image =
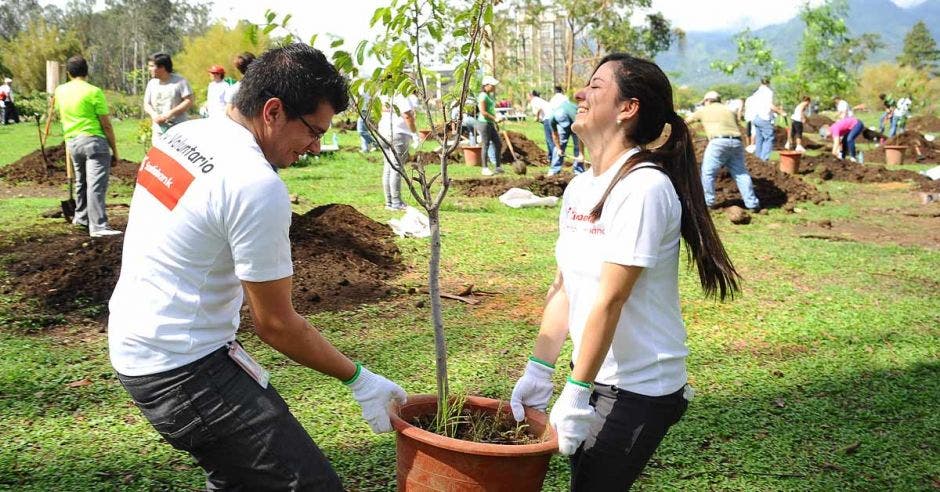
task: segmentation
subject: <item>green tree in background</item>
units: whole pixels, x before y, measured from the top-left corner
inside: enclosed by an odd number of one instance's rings
[[[912,67],[916,70],[928,70],[938,76],[938,65],[940,65],[940,52],[937,48],[936,42],[928,30],[926,24],[922,21],[918,21],[905,36],[902,54],[897,59],[898,63],[902,66]]]
[[[8,70],[14,75],[20,92],[45,91],[45,60],[57,60],[64,61],[69,56],[82,52],[82,46],[75,32],[64,30],[58,26],[47,22],[41,16],[32,21],[10,41],[0,41],[0,54]]]
[[[830,100],[835,96],[846,96],[856,87],[858,78],[857,71],[871,53],[882,46],[878,34],[865,34],[855,37],[850,36],[845,20],[849,8],[845,0],[828,0],[814,9],[807,3],[802,7],[800,16],[805,25],[802,44],[797,59],[795,72],[787,80],[792,84],[791,91]]]
[[[259,32],[254,36],[247,36],[250,24],[242,20],[233,28],[228,28],[222,23],[213,24],[204,34],[187,37],[183,40],[183,48],[174,58],[174,70],[187,78],[196,95],[196,106],[205,103],[209,79],[208,68],[213,65],[221,65],[225,70],[227,77],[240,78],[241,76],[232,63],[234,56],[247,50],[258,55],[269,48],[270,40],[267,34]]]
[[[765,40],[755,35],[748,29],[744,29],[733,37],[737,47],[737,57],[730,62],[715,60],[710,63],[710,68],[731,75],[742,69],[751,79],[758,79],[762,77],[775,77],[781,73],[784,67],[784,62],[775,57],[772,48],[768,46]]]

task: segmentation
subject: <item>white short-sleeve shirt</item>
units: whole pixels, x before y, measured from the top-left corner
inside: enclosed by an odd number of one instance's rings
[[[613,166],[600,176],[587,172],[574,177],[564,192],[556,251],[556,260],[563,277],[569,304],[569,330],[574,346],[574,361],[578,356],[585,325],[599,292],[601,268],[605,262],[644,267],[621,312],[611,347],[596,377],[595,381],[649,396],[659,396],[675,392],[687,382],[685,359],[688,353],[685,326],[681,316],[678,289],[678,273],[681,206],[670,179],[657,169],[636,169],[621,180],[607,198],[601,218],[595,222],[590,221],[590,212],[598,202],[617,171],[637,149],[620,157]]]
[[[149,151],[139,170],[124,240],[121,274],[109,304],[109,347],[111,363],[119,373],[131,376],[147,375],[173,369],[202,358],[235,338],[243,296],[241,281],[261,282],[285,278],[293,275],[289,237],[291,213],[288,191],[248,130],[226,117],[195,120],[174,127]]]
[[[381,96],[382,106],[382,113],[377,127],[380,134],[388,140],[398,139],[412,135],[411,130],[401,115],[409,111],[415,111],[417,107],[413,103],[411,99],[405,96],[397,95],[390,99],[385,96]]]

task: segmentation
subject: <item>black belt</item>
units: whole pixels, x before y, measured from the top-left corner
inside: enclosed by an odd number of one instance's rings
[[[720,139],[728,139],[741,140],[741,136],[732,136],[728,135],[730,136],[718,136],[710,138],[709,140]]]

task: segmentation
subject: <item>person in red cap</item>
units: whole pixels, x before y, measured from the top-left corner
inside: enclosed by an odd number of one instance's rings
[[[224,116],[226,112],[226,102],[225,97],[228,85],[224,80],[225,71],[223,67],[219,65],[213,65],[208,69],[211,79],[207,89],[207,99],[205,107],[208,117]]]

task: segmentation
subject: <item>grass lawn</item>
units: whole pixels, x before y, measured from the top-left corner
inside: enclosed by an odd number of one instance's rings
[[[688,369],[697,394],[684,419],[672,429],[635,489],[642,490],[924,490],[940,488],[940,315],[940,249],[861,241],[833,241],[799,236],[800,227],[812,222],[873,220],[856,196],[880,193],[876,185],[829,182],[817,184],[834,198],[823,205],[801,204],[796,215],[773,209],[743,227],[715,218],[728,250],[745,279],[743,295],[724,305],[702,298],[694,271],[682,270],[680,286],[691,351]],[[23,313],[3,308],[15,293],[0,294],[0,489],[27,491],[68,490],[185,490],[203,487],[202,470],[187,456],[166,445],[130,401],[111,371],[103,325],[94,323],[44,330],[30,324]],[[529,353],[538,327],[543,295],[554,272],[553,247],[558,209],[509,209],[491,198],[469,198],[452,192],[443,211],[443,282],[448,292],[470,282],[476,289],[496,293],[475,306],[445,301],[451,385],[457,390],[507,399]],[[350,491],[394,491],[395,448],[393,435],[373,435],[359,416],[359,407],[340,383],[293,364],[249,334],[242,336],[247,349],[272,372],[272,382],[335,466]],[[402,294],[354,310],[313,315],[309,320],[344,352],[403,385],[411,394],[434,391],[433,338],[422,294]],[[350,151],[281,172],[291,192],[300,196],[299,213],[325,203],[347,203],[381,223],[396,215],[383,209],[380,165]],[[64,223],[38,218],[40,211],[57,206],[59,198],[22,197],[0,200],[0,237],[22,230],[64,228]],[[402,287],[421,287],[426,275],[427,241],[401,238],[398,242],[409,270],[395,281]],[[0,127],[0,167],[37,148],[34,126]],[[137,122],[116,123],[122,157],[139,160],[146,149],[133,143]],[[567,491],[567,461],[556,455],[543,490]],[[541,146],[541,126],[530,123],[504,123],[505,129],[521,130]],[[561,389],[570,355],[570,342],[560,360],[556,388]],[[479,176],[479,169],[456,165],[451,168],[455,179]],[[889,206],[908,206],[906,194],[883,195]],[[340,133],[341,147],[357,146],[356,132]],[[112,201],[128,202],[131,189],[116,187]],[[69,386],[87,378],[89,385]]]

